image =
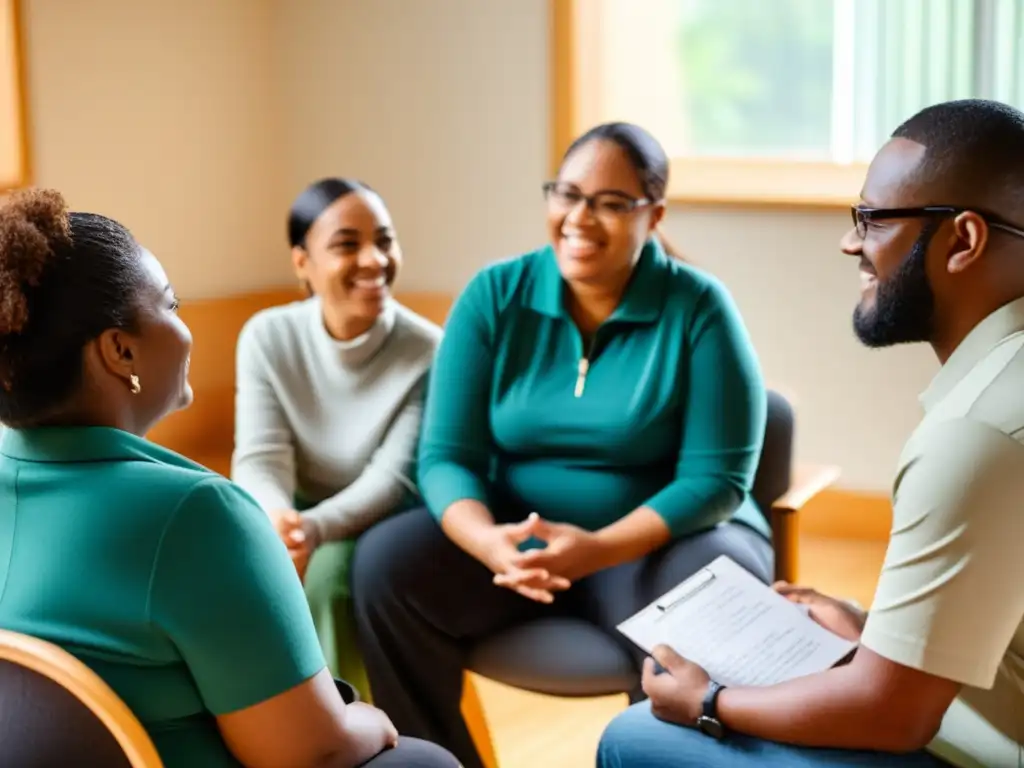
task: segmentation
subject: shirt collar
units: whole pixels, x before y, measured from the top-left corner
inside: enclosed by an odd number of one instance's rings
[[[655,322],[659,318],[664,302],[668,282],[665,278],[669,257],[655,238],[651,238],[644,246],[619,305],[608,320],[641,323]],[[540,252],[540,265],[533,283],[527,290],[526,305],[537,312],[553,317],[567,317],[564,298],[565,284],[558,267],[553,247],[549,245]]]
[[[191,469],[206,469],[186,458],[155,443],[122,430],[108,427],[91,426],[87,427],[43,427],[28,429],[2,428],[0,436],[0,455],[17,460],[45,463],[78,463],[108,461],[139,461],[168,464]]]
[[[1024,296],[1002,306],[976,325],[957,347],[919,398],[926,412],[947,396],[959,382],[994,348],[1009,337],[1024,331]]]

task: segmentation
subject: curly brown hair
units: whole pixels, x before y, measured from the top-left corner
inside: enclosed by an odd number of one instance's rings
[[[62,194],[54,190],[32,189],[15,192],[0,205],[0,421],[11,427],[35,426],[53,420],[81,388],[83,372],[83,348],[108,328],[134,329],[141,281],[140,248],[130,232],[120,223],[96,214],[69,212]]]
[[[0,336],[21,332],[29,318],[28,300],[25,293],[25,286],[37,286],[47,263],[53,255],[55,246],[70,245],[70,229],[65,201],[59,193],[52,190],[34,190],[15,192],[8,204],[0,209],[0,320]]]

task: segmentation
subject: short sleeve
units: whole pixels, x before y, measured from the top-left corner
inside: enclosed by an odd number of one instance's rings
[[[1004,655],[1024,615],[1024,560],[1019,549],[1024,538],[1024,446],[992,426],[966,419],[954,419],[928,427],[912,437],[895,490],[893,528],[876,594],[862,640],[865,646],[891,661],[969,686],[991,688]]]
[[[319,673],[325,663],[301,584],[289,557],[266,515],[244,491],[222,478],[212,478],[197,484],[180,505],[164,532],[152,574],[149,598],[150,620],[163,629],[175,644],[190,670],[207,709],[218,715],[246,708],[280,694]]]

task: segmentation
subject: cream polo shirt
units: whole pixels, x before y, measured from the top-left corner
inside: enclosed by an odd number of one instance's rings
[[[1017,767],[1024,734],[1024,470],[1024,299],[1018,299],[991,314],[962,341],[921,398],[926,414],[904,448],[894,486],[892,532],[875,598],[862,639],[864,646],[894,662],[964,684],[963,691],[946,716],[932,750],[960,766]]]

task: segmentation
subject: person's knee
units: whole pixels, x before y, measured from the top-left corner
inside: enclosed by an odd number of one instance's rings
[[[460,768],[457,760],[451,753],[439,746],[430,742],[410,737],[401,736],[399,740],[397,747],[382,753],[368,763],[366,768]]]
[[[431,742],[416,739],[406,738],[407,742],[413,743],[413,747],[403,761],[403,765],[412,768],[458,768],[459,764],[456,758],[445,749]]]
[[[398,595],[407,594],[423,576],[425,562],[429,564],[429,553],[435,538],[427,526],[438,527],[425,509],[416,509],[396,515],[379,523],[364,533],[358,540],[352,562],[351,585],[352,595],[358,606],[372,606],[392,600]]]
[[[350,575],[353,547],[350,541],[331,541],[322,545],[312,554],[304,581],[304,590],[311,605],[317,605],[350,597]]]
[[[604,730],[599,741],[597,764],[598,768],[625,768],[642,765],[645,757],[639,750],[643,747],[645,731],[648,726],[646,719],[651,716],[648,702],[642,702],[630,707],[615,717]]]
[[[663,766],[679,767],[728,765],[715,761],[706,751],[705,746],[713,741],[694,730],[657,720],[651,712],[649,700],[630,707],[615,717],[605,729],[599,742],[597,768],[659,768]]]

